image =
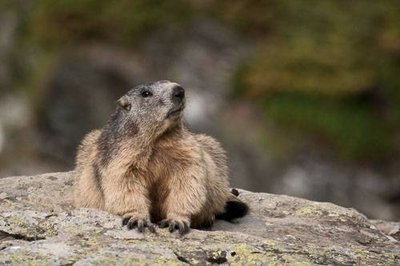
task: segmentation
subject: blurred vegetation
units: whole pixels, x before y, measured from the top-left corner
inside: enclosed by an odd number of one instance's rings
[[[285,128],[318,134],[329,143],[343,156],[354,159],[383,158],[397,152],[400,148],[396,141],[399,137],[400,105],[400,2],[396,0],[357,0],[353,1],[275,0],[229,0],[190,1],[180,0],[161,1],[151,0],[120,1],[92,0],[69,1],[38,0],[32,2],[21,30],[29,37],[24,41],[28,45],[58,48],[84,41],[98,40],[129,46],[136,45],[150,33],[168,26],[184,27],[196,16],[214,17],[232,27],[255,44],[254,54],[240,66],[234,81],[236,96],[255,100],[264,112],[266,120],[272,120]]]
[[[160,0],[121,0],[117,1],[99,0],[81,0],[77,1],[61,0],[39,0],[34,6],[32,16],[32,37],[43,43],[56,45],[67,44],[87,40],[96,40],[117,42],[121,44],[130,45],[135,44],[147,34],[150,33],[164,25],[181,25],[190,18],[192,12],[189,4],[182,0],[158,1]]]
[[[385,157],[397,152],[396,140],[398,136],[400,117],[400,38],[400,2],[396,1],[275,1],[224,1],[218,5],[218,10],[229,10],[220,13],[225,21],[237,26],[238,30],[256,38],[257,49],[253,57],[238,72],[236,80],[236,93],[257,101],[265,112],[265,118],[273,120],[290,129],[298,129],[319,134],[335,147],[339,153],[347,158],[356,159],[376,159]],[[263,20],[258,18],[259,14],[266,14]],[[245,7],[251,4],[251,10]]]
[[[46,89],[43,83],[51,72],[58,57],[64,49],[70,49],[86,42],[96,42],[128,47],[139,47],[147,37],[166,25],[179,29],[187,25],[194,12],[190,3],[184,0],[171,0],[167,1],[151,0],[121,0],[117,1],[97,0],[80,0],[76,1],[62,0],[39,0],[35,1],[27,0],[0,0],[0,9],[17,11],[20,17],[18,27],[18,46],[15,53],[20,55],[15,58],[16,64],[13,68],[15,82],[14,87],[19,90],[26,88],[26,94],[36,108],[46,93]],[[29,58],[24,57],[28,54]]]

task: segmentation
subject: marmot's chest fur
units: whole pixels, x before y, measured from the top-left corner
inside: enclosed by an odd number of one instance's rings
[[[177,186],[189,186],[184,189],[192,189],[194,184],[199,191],[204,191],[203,195],[193,198],[199,203],[204,206],[208,200],[216,208],[216,212],[221,212],[230,197],[229,193],[220,196],[225,198],[220,206],[215,202],[215,198],[207,198],[207,186],[209,174],[207,168],[212,169],[216,168],[214,162],[210,157],[207,163],[206,158],[211,155],[205,154],[200,145],[190,133],[183,139],[166,140],[155,146],[146,166],[145,169],[138,169],[138,173],[134,176],[143,180],[148,191],[151,208],[150,214],[152,222],[158,222],[167,217],[167,209],[165,203],[167,198],[171,192],[171,188]],[[201,210],[190,212],[192,220],[201,214]],[[172,190],[172,193],[180,193],[182,190]],[[192,173],[188,170],[192,168],[195,168]],[[197,176],[199,172],[202,176]]]
[[[170,188],[176,177],[189,178],[196,178],[195,175],[191,176],[185,176],[184,170],[189,168],[194,161],[198,161],[202,165],[202,158],[196,158],[196,155],[203,152],[197,147],[192,147],[188,149],[179,145],[181,143],[174,143],[174,145],[163,146],[159,144],[150,157],[147,165],[145,169],[137,169],[137,173],[132,175],[143,180],[148,191],[148,197],[150,201],[151,208],[150,209],[151,219],[153,222],[157,222],[163,219],[167,216],[165,205],[166,199],[171,192]],[[175,180],[184,183],[186,180]],[[197,150],[197,152],[193,154],[193,150]]]
[[[185,233],[192,227],[211,226],[216,216],[227,219],[243,216],[247,211],[247,206],[230,193],[225,153],[219,143],[213,138],[203,135],[194,135],[186,130],[182,122],[182,113],[184,106],[184,90],[176,83],[163,81],[139,86],[131,90],[119,100],[119,105],[106,126],[102,129],[89,133],[82,142],[77,157],[74,202],[77,207],[91,207],[105,210],[123,217],[123,223],[130,228],[137,227],[140,232],[146,227],[153,231],[153,223],[158,223],[162,227],[168,226],[171,231],[177,230],[181,233]]]

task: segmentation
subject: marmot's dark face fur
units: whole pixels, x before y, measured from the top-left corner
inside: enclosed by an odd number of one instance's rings
[[[182,120],[183,112],[185,105],[185,91],[179,84],[168,81],[158,81],[156,82],[140,85],[132,89],[125,95],[118,100],[118,106],[116,111],[113,116],[112,120],[117,120],[118,128],[124,129],[125,133],[130,130],[133,132],[139,130],[144,133],[160,135],[168,129],[177,125],[181,124]]]

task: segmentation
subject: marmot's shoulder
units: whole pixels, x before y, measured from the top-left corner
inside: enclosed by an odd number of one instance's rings
[[[223,150],[222,146],[221,145],[216,139],[208,135],[202,134],[194,134],[194,137],[197,142],[204,147]]]
[[[195,134],[194,137],[196,140],[204,150],[210,154],[213,158],[218,160],[221,164],[226,162],[226,153],[219,141],[212,137],[204,134]]]

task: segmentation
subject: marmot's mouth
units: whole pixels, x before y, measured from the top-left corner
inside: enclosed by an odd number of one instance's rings
[[[167,117],[176,116],[182,113],[183,109],[184,109],[184,105],[180,106],[179,108],[175,108],[169,111],[167,115]]]

